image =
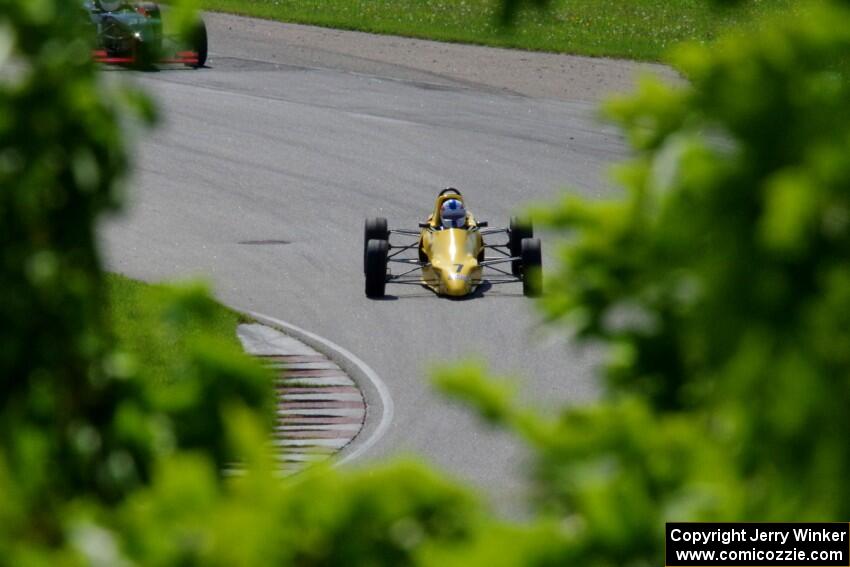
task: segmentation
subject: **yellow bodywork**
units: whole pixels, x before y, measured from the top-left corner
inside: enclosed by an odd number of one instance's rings
[[[477,260],[483,256],[483,240],[471,214],[467,214],[466,228],[441,228],[439,213],[443,201],[451,198],[460,199],[459,195],[448,194],[438,197],[434,212],[428,219],[429,228],[422,228],[419,244],[420,251],[428,263],[422,267],[422,283],[441,295],[454,296],[464,296],[472,293],[481,282],[482,269]]]

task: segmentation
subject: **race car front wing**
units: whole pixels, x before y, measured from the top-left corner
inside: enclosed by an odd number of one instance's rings
[[[132,54],[119,56],[111,55],[105,50],[94,50],[91,55],[95,61],[100,63],[122,65],[134,65],[141,62],[137,57]],[[199,54],[194,51],[179,51],[169,57],[158,58],[156,63],[163,64],[180,64],[192,66],[200,64]]]

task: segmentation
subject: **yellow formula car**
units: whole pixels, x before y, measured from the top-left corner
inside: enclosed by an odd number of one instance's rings
[[[442,191],[437,197],[433,212],[416,230],[389,229],[386,218],[367,219],[365,226],[364,252],[365,292],[370,299],[384,297],[387,283],[424,285],[440,295],[455,297],[469,296],[483,283],[494,284],[521,282],[524,295],[535,296],[540,294],[542,283],[542,261],[540,240],[533,237],[532,226],[512,217],[509,228],[489,228],[486,222],[477,221],[466,209],[461,193],[453,187]],[[395,245],[389,242],[391,235],[418,239],[407,244]],[[485,238],[497,234],[505,235],[508,242],[496,243],[485,242]],[[390,263],[403,266],[397,274],[389,269]],[[409,257],[415,250],[418,257]],[[495,257],[486,257],[488,250]]]

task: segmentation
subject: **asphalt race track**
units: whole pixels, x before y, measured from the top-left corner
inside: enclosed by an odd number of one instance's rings
[[[623,142],[613,130],[595,123],[591,103],[529,97],[389,65],[376,65],[372,73],[346,71],[344,58],[330,69],[306,66],[304,53],[268,40],[248,44],[226,26],[212,26],[210,68],[196,71],[178,69],[132,75],[161,102],[164,123],[138,146],[137,174],[130,184],[130,204],[125,215],[108,223],[102,232],[109,268],[133,277],[154,281],[201,277],[211,282],[217,296],[227,304],[282,319],[330,339],[368,363],[388,385],[396,410],[389,432],[356,463],[371,463],[391,457],[417,455],[487,491],[499,508],[513,509],[521,496],[523,454],[511,437],[484,427],[467,410],[446,402],[431,389],[428,376],[431,365],[471,356],[484,358],[496,373],[521,376],[522,399],[552,408],[563,402],[580,402],[594,396],[591,368],[593,356],[567,348],[559,336],[540,328],[531,301],[521,296],[521,285],[494,286],[477,297],[462,301],[443,299],[418,286],[388,286],[389,297],[379,302],[365,298],[362,268],[362,226],[366,216],[385,215],[392,227],[411,228],[430,211],[436,192],[449,185],[460,188],[478,219],[504,226],[512,212],[530,203],[552,200],[566,188],[580,195],[597,196],[609,191],[605,167],[625,154]],[[552,261],[552,242],[544,237],[545,261]]]

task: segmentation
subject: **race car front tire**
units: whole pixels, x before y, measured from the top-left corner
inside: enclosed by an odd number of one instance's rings
[[[207,29],[205,23],[202,19],[199,19],[194,28],[190,39],[191,43],[191,48],[197,55],[197,62],[189,64],[188,66],[194,68],[200,68],[204,67],[208,56],[208,38]]]
[[[513,257],[521,257],[521,244],[524,239],[529,238],[533,238],[533,226],[531,221],[522,219],[515,216],[510,218],[509,233],[509,251]],[[520,276],[521,270],[522,260],[516,260],[511,263],[511,271],[514,276]]]
[[[542,291],[542,253],[540,240],[536,238],[526,238],[521,241],[522,276],[523,295],[529,297],[536,297],[540,295]]]
[[[366,271],[366,251],[369,240],[388,240],[389,238],[388,224],[386,218],[380,217],[376,217],[365,220],[364,241],[364,274]]]
[[[372,239],[366,242],[366,249],[365,293],[368,298],[379,298],[384,296],[385,292],[387,272],[387,263],[389,248],[389,244],[387,240],[382,240]]]

